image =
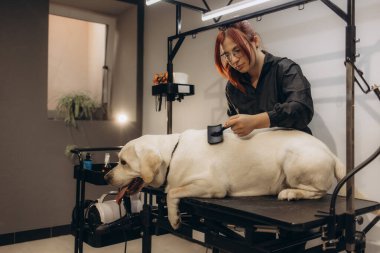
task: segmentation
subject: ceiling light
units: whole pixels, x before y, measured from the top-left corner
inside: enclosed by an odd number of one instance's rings
[[[202,21],[210,20],[211,19],[227,14],[241,10],[247,8],[264,3],[269,1],[271,0],[245,0],[240,2],[239,2],[211,11],[202,14]]]
[[[158,2],[162,0],[146,0],[146,5],[148,6]]]

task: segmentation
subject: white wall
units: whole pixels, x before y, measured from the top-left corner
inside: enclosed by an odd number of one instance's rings
[[[135,122],[137,119],[137,80],[136,74],[137,68],[136,64],[137,54],[136,47],[137,49],[137,26],[136,22],[137,18],[137,6],[132,6],[118,17],[117,21],[115,53],[114,57],[115,61],[114,68],[111,72],[113,76],[112,93],[111,91],[112,98],[111,102],[112,106],[112,115],[115,119],[118,114],[126,114],[130,122]]]
[[[46,113],[47,98],[48,40],[48,24],[49,0],[1,0],[0,5],[0,58],[4,63],[0,69],[0,113],[1,117],[0,146],[0,159],[4,165],[0,171],[0,197],[2,204],[0,210],[0,235],[17,232],[65,225],[71,223],[71,213],[75,203],[75,181],[73,177],[73,162],[77,163],[64,155],[65,147],[70,144],[75,144],[80,147],[105,147],[123,145],[126,141],[140,136],[139,122],[133,122],[122,127],[111,121],[80,121],[77,129],[67,128],[62,120],[48,120]],[[86,184],[86,199],[95,199],[113,187],[102,187]],[[99,152],[94,155],[95,161],[103,161],[104,153]],[[115,156],[112,161],[117,161]]]
[[[257,31],[261,34],[265,49],[278,56],[285,56],[298,62],[311,83],[316,115],[310,125],[315,136],[324,141],[344,162],[346,146],[345,141],[345,69],[344,65],[345,49],[345,23],[321,2],[317,1],[306,5],[302,12],[295,8],[266,16],[259,22],[251,20]],[[225,82],[218,74],[213,64],[213,47],[217,30],[211,30],[197,35],[197,39],[186,38],[174,61],[174,71],[189,73],[189,82],[195,85],[195,96],[187,97],[180,103],[175,101],[173,112],[173,132],[181,132],[189,128],[202,129],[208,125],[222,123],[226,118],[226,105],[223,93]],[[155,112],[155,99],[151,95],[152,78],[154,73],[166,71],[167,55],[167,37],[175,34],[175,7],[166,3],[160,3],[146,8],[145,31],[145,48],[143,134],[166,134],[166,112],[164,104],[162,112]],[[380,64],[380,2],[376,0],[365,1],[356,1],[356,14],[357,36],[361,41],[357,46],[357,50],[361,55],[357,60],[357,66],[364,71],[367,82],[380,84],[380,73],[377,69]],[[365,95],[356,87],[355,124],[355,160],[357,165],[367,158],[380,144],[379,124],[380,120],[380,102],[373,93]],[[373,200],[380,201],[379,189],[380,171],[380,158],[378,158],[356,177],[357,186],[363,194]],[[200,13],[182,9],[183,31],[206,25],[200,21]],[[380,252],[380,223],[367,236],[367,252],[371,253]],[[345,10],[345,1],[334,1]],[[372,215],[366,215],[365,220],[372,219]]]

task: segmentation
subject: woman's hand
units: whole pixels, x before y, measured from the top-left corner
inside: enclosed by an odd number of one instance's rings
[[[254,115],[240,114],[235,115],[231,117],[225,122],[224,127],[231,127],[231,129],[234,133],[240,137],[246,136],[247,135],[251,133],[254,129],[265,128],[270,127],[270,121],[269,116],[266,112]]]

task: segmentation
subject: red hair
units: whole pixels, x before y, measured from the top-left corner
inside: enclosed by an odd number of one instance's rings
[[[242,50],[243,54],[247,56],[250,63],[251,57],[250,58],[252,47],[251,41],[252,43],[256,34],[248,21],[242,21],[225,28],[221,29],[217,36],[215,46],[214,55],[214,59],[216,67],[219,73],[230,81],[236,88],[245,93],[245,89],[239,81],[239,77],[241,76],[241,73],[230,66],[226,61],[222,61],[221,56],[221,52],[220,48],[226,37],[228,37],[237,44],[238,47]]]

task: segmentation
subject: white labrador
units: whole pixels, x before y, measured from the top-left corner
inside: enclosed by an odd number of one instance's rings
[[[181,134],[163,135],[146,135],[129,142],[124,146],[119,154],[120,163],[104,177],[112,185],[123,188],[120,194],[119,199],[127,192],[133,193],[139,190],[145,185],[156,187],[163,185],[167,178],[166,191],[167,195],[168,217],[173,228],[178,228],[179,224],[178,203],[182,197],[222,198],[226,196],[246,196],[277,195],[280,200],[313,199],[321,198],[329,190],[336,178],[340,180],[345,174],[345,167],[330,150],[327,146],[313,136],[294,130],[277,130],[268,129],[254,131],[247,137],[243,139],[225,130],[223,143],[213,145],[208,144],[206,130],[187,130]],[[136,178],[143,178],[139,182]]]

